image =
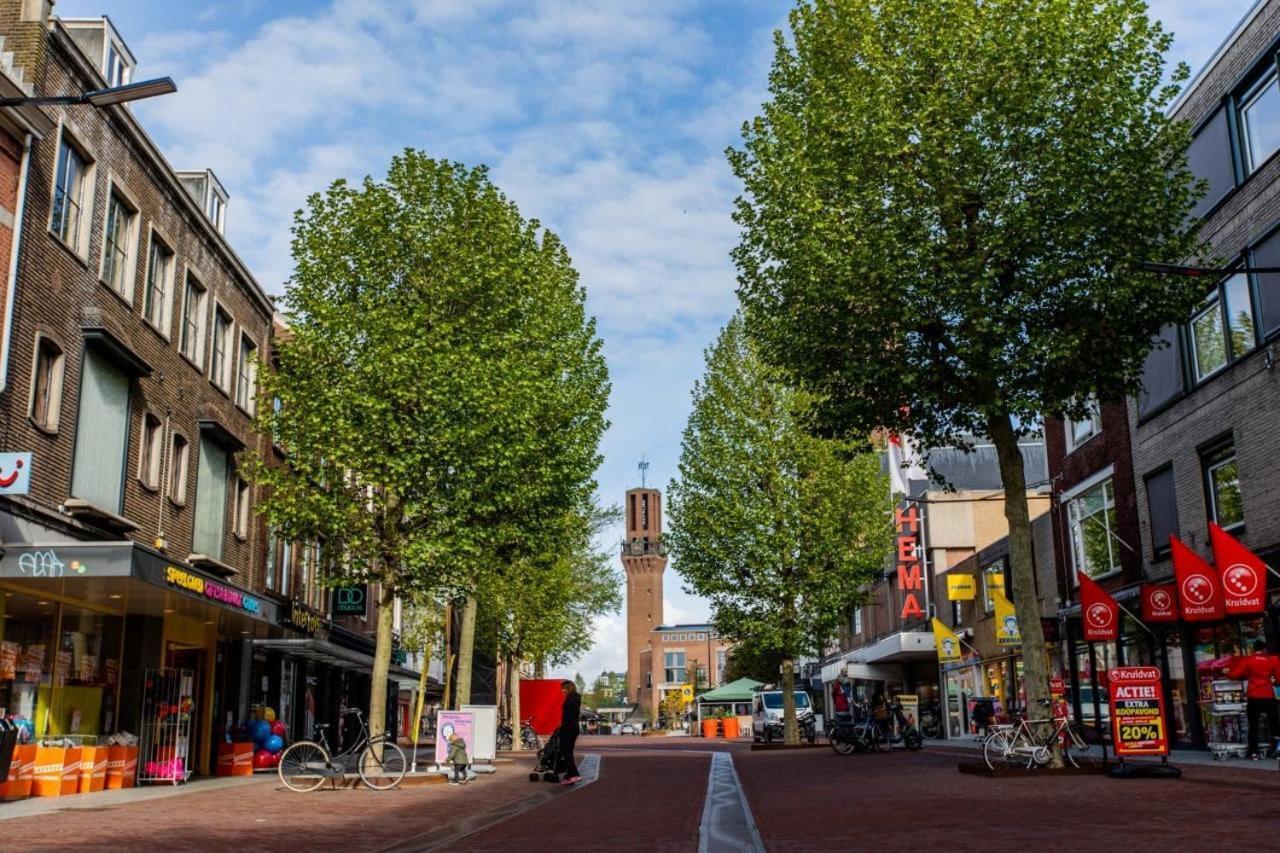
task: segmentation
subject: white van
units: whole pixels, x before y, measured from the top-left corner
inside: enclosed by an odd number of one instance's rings
[[[754,741],[767,743],[784,740],[783,703],[784,698],[782,690],[764,690],[756,693],[753,699],[752,710],[752,732]],[[800,690],[794,691],[797,720],[801,738],[812,744],[816,739],[814,712],[808,694]]]

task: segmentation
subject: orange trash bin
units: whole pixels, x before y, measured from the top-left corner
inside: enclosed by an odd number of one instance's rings
[[[63,796],[74,794],[79,790],[82,756],[84,751],[84,747],[72,747],[65,750],[66,754],[62,770],[60,792]]]
[[[106,768],[109,758],[109,748],[105,746],[98,746],[90,747],[86,746],[82,748],[79,783],[78,789],[79,793],[86,793],[102,791],[105,785]]]
[[[737,717],[724,717],[721,721],[723,728],[723,736],[727,739],[737,739],[739,736],[739,726]]]
[[[37,747],[33,744],[25,744],[16,747],[9,779],[5,787],[4,800],[8,801],[25,799],[31,796],[34,779],[34,770]]]
[[[56,797],[61,795],[63,769],[68,750],[63,747],[38,746],[35,753],[32,795],[38,797]]]

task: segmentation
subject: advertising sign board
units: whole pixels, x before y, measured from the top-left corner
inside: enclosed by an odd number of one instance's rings
[[[1169,749],[1163,693],[1160,678],[1160,671],[1157,667],[1138,666],[1113,668],[1108,671],[1109,699],[1115,752],[1117,756],[1168,756]]]

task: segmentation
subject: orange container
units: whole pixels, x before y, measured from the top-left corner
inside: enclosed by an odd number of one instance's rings
[[[253,761],[254,745],[250,743],[224,743],[219,743],[218,752],[218,758],[216,774],[220,776],[253,776]]]
[[[84,751],[84,747],[73,747],[65,749],[66,753],[62,770],[60,789],[61,795],[71,795],[76,793],[79,789],[82,756]]]
[[[716,737],[719,721],[715,719],[704,719],[701,724],[703,737],[711,738]]]
[[[32,795],[39,797],[58,797],[62,792],[62,781],[63,767],[67,757],[68,749],[61,747],[37,746],[34,764],[34,775]]]
[[[724,717],[721,721],[723,728],[723,736],[727,739],[737,739],[739,736],[739,724],[736,716]]]
[[[31,795],[33,786],[35,759],[37,748],[34,744],[16,746],[13,760],[11,764],[9,779],[4,786],[3,799],[7,801],[25,799]]]
[[[79,793],[97,792],[104,790],[109,748],[105,746],[83,747],[80,769],[79,786]]]
[[[135,786],[138,747],[110,746],[108,752],[105,780],[105,788],[113,790]]]

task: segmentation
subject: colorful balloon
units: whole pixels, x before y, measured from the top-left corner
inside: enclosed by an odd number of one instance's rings
[[[270,707],[265,707],[263,710],[263,718],[266,722],[270,723],[276,720],[275,710]]]
[[[255,769],[265,769],[272,766],[272,753],[265,749],[259,749],[254,752],[253,764]]]
[[[283,740],[280,736],[272,734],[267,738],[263,744],[263,748],[270,752],[275,753],[281,751],[283,748]]]
[[[272,733],[283,738],[287,736],[287,729],[283,721],[277,720],[272,723]]]
[[[254,743],[261,746],[266,742],[268,738],[272,737],[271,726],[267,721],[259,720],[252,725],[252,738]]]

